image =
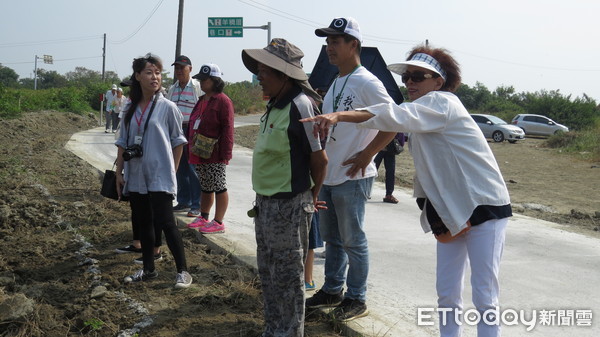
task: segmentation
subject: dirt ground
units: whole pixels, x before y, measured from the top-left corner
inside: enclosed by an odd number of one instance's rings
[[[99,195],[100,177],[96,169],[63,148],[72,133],[98,126],[96,120],[67,113],[44,112],[25,115],[17,120],[0,120],[0,317],[0,336],[259,336],[262,329],[262,306],[259,281],[249,269],[235,264],[229,257],[218,254],[199,242],[194,231],[182,229],[187,258],[194,283],[190,289],[178,290],[173,289],[175,274],[174,261],[164,246],[165,260],[157,265],[159,276],[157,280],[139,285],[123,285],[123,277],[136,271],[140,267],[131,262],[138,255],[114,253],[114,249],[130,243],[129,205],[105,199]],[[500,164],[517,212],[566,224],[567,229],[598,237],[600,204],[600,164],[582,161],[543,147],[543,139],[529,139],[515,144],[490,144]],[[397,183],[404,188],[409,188],[413,170],[409,155],[407,150],[398,157]],[[306,326],[306,336],[337,336],[329,320],[309,319]],[[236,129],[236,143],[251,144],[256,127]]]
[[[233,336],[237,337],[258,336],[262,333],[262,302],[258,278],[250,269],[235,264],[230,257],[213,252],[208,246],[201,244],[193,230],[182,228],[188,266],[194,279],[192,287],[182,290],[174,290],[175,274],[174,260],[163,245],[165,260],[157,263],[158,279],[142,284],[124,285],[123,278],[141,268],[132,262],[137,254],[115,254],[115,248],[129,244],[131,239],[128,205],[100,197],[100,176],[94,168],[64,148],[71,134],[97,126],[97,122],[89,118],[66,113],[46,112],[29,114],[15,120],[0,120],[0,312],[0,336]],[[306,336],[338,336],[328,320],[310,319],[306,325]]]

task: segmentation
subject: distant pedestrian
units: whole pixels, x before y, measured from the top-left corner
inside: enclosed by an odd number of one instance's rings
[[[182,114],[183,118],[182,127],[185,137],[188,137],[190,126],[189,122],[192,111],[194,107],[203,93],[199,81],[191,77],[192,63],[190,59],[184,55],[179,55],[173,63],[175,76],[177,80],[168,90],[166,97],[176,103]],[[187,211],[187,216],[192,217],[196,217],[200,215],[200,198],[201,188],[194,164],[189,163],[189,152],[187,146],[184,147],[180,165],[176,173],[177,181],[177,204],[174,208],[175,211]]]
[[[114,112],[115,107],[114,104],[114,99],[117,94],[117,85],[113,84],[110,90],[107,91],[105,95],[105,133],[116,132],[118,124],[117,122],[118,116]]]
[[[442,337],[458,337],[462,335],[462,325],[454,319],[464,310],[462,294],[466,267],[471,266],[472,300],[478,312],[484,316],[477,325],[478,337],[500,337],[500,324],[485,324],[495,320],[494,313],[499,306],[499,267],[504,245],[508,217],[512,216],[509,194],[496,160],[484,136],[461,102],[453,93],[461,83],[460,70],[456,61],[446,50],[427,46],[418,46],[411,51],[407,61],[387,66],[390,70],[402,76],[402,82],[406,85],[411,102],[399,104],[379,104],[356,111],[346,111],[314,117],[305,121],[319,124],[317,129],[326,134],[329,127],[338,123],[358,123],[359,128],[375,129],[409,133],[408,145],[414,160],[415,170],[414,193],[422,210],[421,225],[425,232],[432,231],[437,239],[437,281],[438,307],[449,311],[440,311],[440,333]]]
[[[194,108],[190,120],[190,129],[188,135],[190,142],[188,149],[190,153],[189,163],[195,165],[202,189],[201,194],[200,213],[196,219],[187,226],[191,228],[197,228],[203,234],[222,233],[225,229],[224,218],[229,202],[226,178],[226,168],[231,159],[234,141],[234,110],[232,101],[223,91],[225,85],[220,68],[215,64],[205,64],[200,68],[200,72],[193,77],[200,80],[201,88],[205,93]],[[212,148],[208,150],[208,155],[204,158],[194,153],[194,139],[199,136],[207,137],[215,142]],[[209,222],[209,213],[214,203],[215,213],[213,220]]]
[[[320,100],[320,96],[309,86],[307,76],[302,67],[303,52],[296,46],[283,39],[275,38],[264,49],[244,49],[241,54],[245,67],[256,75],[265,95],[270,97],[265,113],[262,117],[252,160],[252,182],[256,197],[254,210],[257,247],[257,261],[263,294],[265,329],[262,337],[284,336],[304,337],[304,264],[308,247],[308,233],[312,215],[318,205],[322,208],[318,195],[326,171],[327,157],[318,138],[312,136],[312,126],[300,124],[299,119],[313,116],[318,112],[315,100]]]
[[[378,170],[382,161],[384,162],[385,174],[385,185],[386,193],[383,199],[383,202],[396,204],[399,202],[393,195],[395,187],[396,155],[401,153],[397,151],[402,151],[405,141],[405,137],[403,133],[397,133],[394,139],[382,150],[374,157],[374,162]]]
[[[158,277],[154,258],[155,230],[157,226],[164,232],[168,246],[174,258],[177,271],[175,288],[185,288],[191,286],[192,278],[188,271],[182,239],[174,217],[172,201],[176,192],[176,182],[175,173],[186,141],[181,127],[182,115],[175,104],[165,98],[160,91],[163,67],[160,59],[152,54],[148,54],[144,57],[134,59],[132,67],[135,73],[130,95],[131,103],[123,121],[123,131],[115,144],[118,148],[117,161],[117,190],[120,195],[129,195],[132,217],[138,219],[140,225],[143,268],[134,274],[125,278],[125,283],[146,281]]]
[[[116,115],[117,121],[117,131],[120,124],[120,119],[121,119],[125,109],[127,105],[128,99],[123,93],[123,89],[119,87],[117,90],[117,94],[115,98],[113,99],[114,105],[114,114]]]
[[[309,238],[308,251],[305,264],[305,291],[312,291],[316,290],[316,284],[313,277],[314,262],[315,256],[315,249],[323,247],[323,241],[320,235],[319,224],[319,213],[315,212],[312,218],[309,233]]]

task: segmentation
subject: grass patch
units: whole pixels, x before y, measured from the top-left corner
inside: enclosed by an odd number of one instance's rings
[[[579,131],[564,133],[559,133],[548,138],[545,145],[550,148],[560,149],[568,153],[577,153],[582,156],[583,159],[591,161],[600,161],[600,127],[597,127]]]

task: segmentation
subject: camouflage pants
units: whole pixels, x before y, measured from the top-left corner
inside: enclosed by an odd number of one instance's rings
[[[264,302],[264,315],[266,327],[263,337],[290,336],[302,337],[304,333],[304,263],[306,256],[308,244],[308,232],[314,208],[310,190],[289,199],[272,199],[258,195],[256,199],[256,205],[258,209],[255,225],[257,248],[257,263],[262,286]]]

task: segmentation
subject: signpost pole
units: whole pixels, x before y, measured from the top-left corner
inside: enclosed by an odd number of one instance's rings
[[[243,37],[243,29],[258,29],[267,30],[267,45],[271,40],[271,22],[269,22],[265,25],[257,26],[243,26],[243,17],[208,17],[208,37]]]

